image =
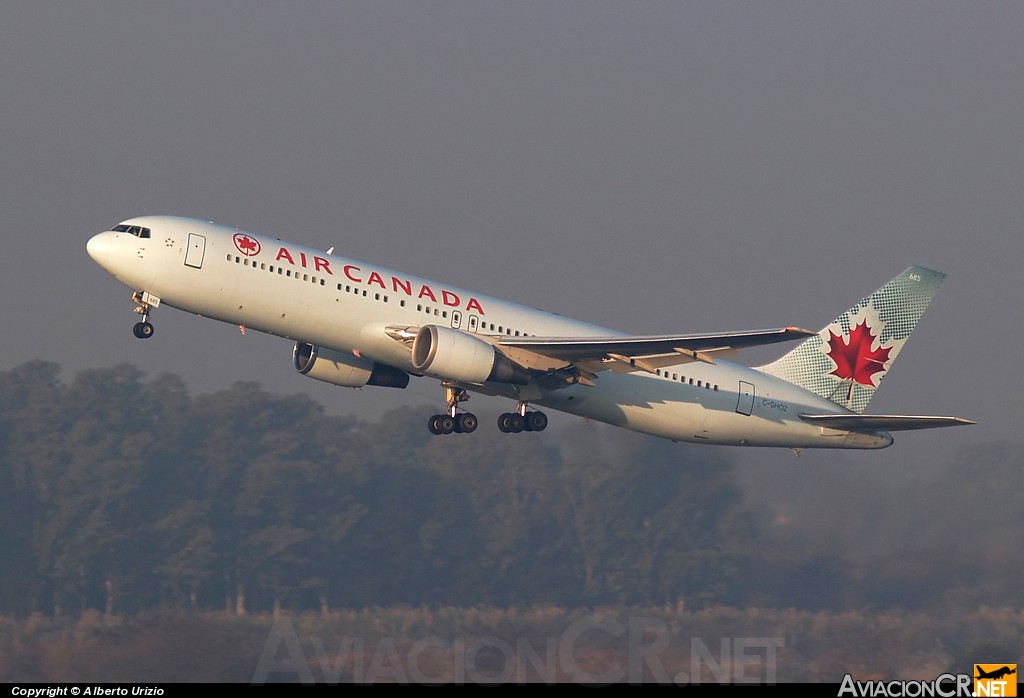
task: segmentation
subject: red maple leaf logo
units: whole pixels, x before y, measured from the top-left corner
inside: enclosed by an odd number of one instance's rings
[[[849,342],[843,342],[842,337],[829,330],[828,349],[827,354],[837,367],[829,373],[843,380],[851,380],[863,385],[875,387],[874,375],[885,370],[885,364],[888,359],[893,347],[882,347],[872,350],[872,345],[877,338],[868,327],[864,320],[849,332]]]
[[[241,234],[237,234],[232,238],[237,249],[245,256],[254,256],[260,252],[260,245],[258,241],[246,235]]]

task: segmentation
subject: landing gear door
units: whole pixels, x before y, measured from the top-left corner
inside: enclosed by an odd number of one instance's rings
[[[755,385],[744,381],[739,381],[739,391],[737,405],[735,411],[740,414],[748,416],[752,413],[755,395]]]
[[[201,268],[205,254],[205,248],[206,240],[204,236],[192,233],[189,233],[184,265],[196,268]]]

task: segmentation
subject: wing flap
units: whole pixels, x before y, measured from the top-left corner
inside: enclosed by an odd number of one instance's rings
[[[831,414],[821,415],[799,414],[800,418],[806,422],[828,428],[860,432],[893,431],[903,431],[975,424],[973,421],[957,417],[940,416],[879,415]]]

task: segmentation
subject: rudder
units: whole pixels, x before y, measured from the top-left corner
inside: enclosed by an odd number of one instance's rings
[[[858,413],[863,412],[929,304],[945,274],[919,266],[912,266],[834,320],[831,324],[774,362],[758,367],[762,372],[786,380]]]

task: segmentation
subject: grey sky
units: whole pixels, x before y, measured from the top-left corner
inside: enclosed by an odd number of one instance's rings
[[[979,442],[1019,437],[1017,347],[1022,344],[1021,264],[1024,259],[1024,3],[745,2],[367,2],[277,3],[225,0],[215,3],[7,2],[0,5],[0,116],[4,143],[0,187],[6,248],[0,369],[38,357],[60,362],[68,372],[129,361],[151,374],[177,372],[198,392],[253,379],[274,392],[307,392],[334,411],[379,410],[382,406],[441,401],[436,383],[419,379],[406,391],[347,391],[306,381],[291,370],[290,344],[163,308],[153,315],[158,334],[148,343],[133,339],[130,294],[93,264],[83,248],[89,236],[135,214],[189,214],[294,240],[629,331],[649,333],[744,329],[793,324],[816,329],[913,262],[950,275],[870,409],[881,412],[954,414],[979,420],[975,427],[903,435],[886,452],[861,454],[744,452],[737,455],[746,464],[799,472],[839,463],[869,473],[926,473],[928,462]],[[789,488],[789,479],[764,476],[764,487]],[[504,406],[478,409],[486,422]]]

